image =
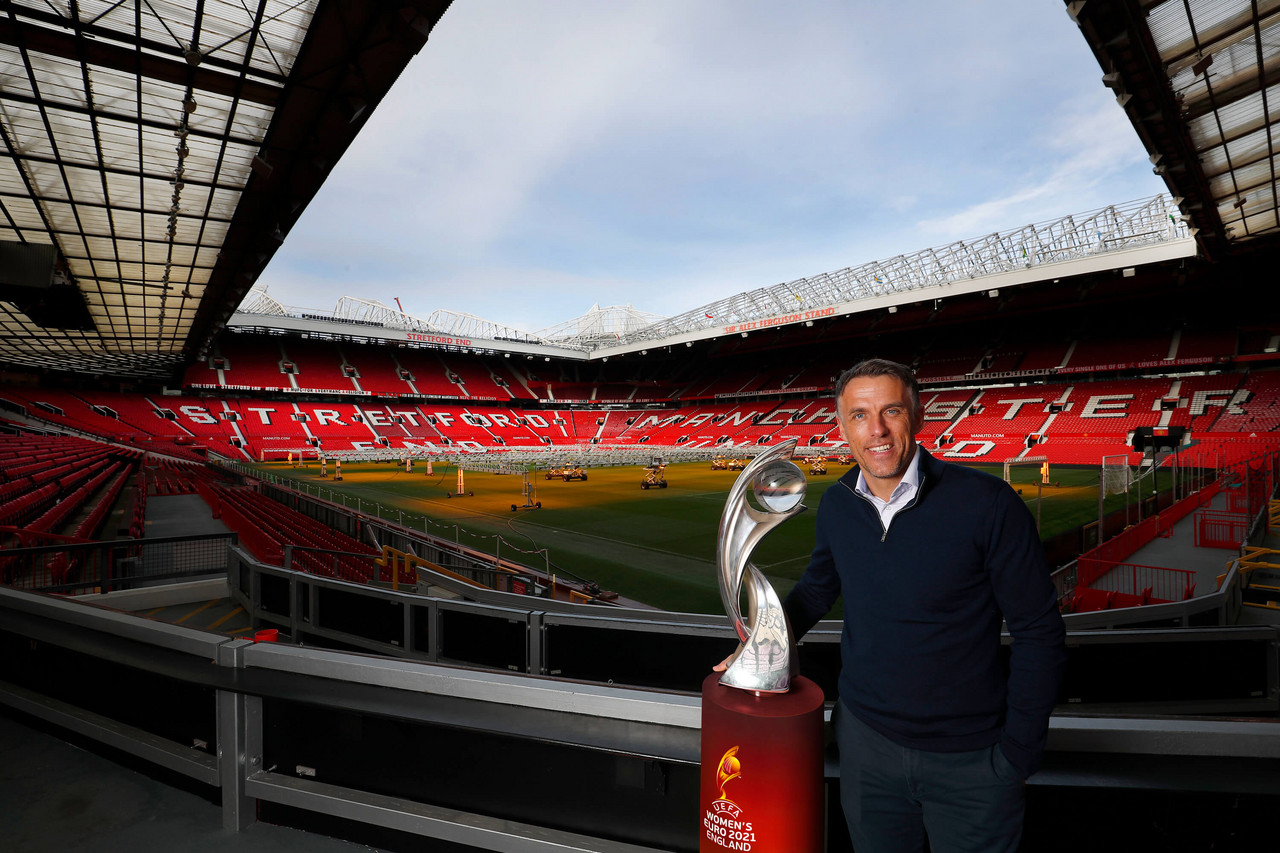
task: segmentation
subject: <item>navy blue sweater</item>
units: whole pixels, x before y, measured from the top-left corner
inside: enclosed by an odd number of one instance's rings
[[[852,469],[824,494],[818,510],[816,541],[809,567],[783,603],[797,639],[827,613],[839,595],[844,601],[840,697],[861,721],[902,746],[938,752],[973,751],[999,742],[1006,757],[1027,778],[1039,765],[1065,659],[1065,631],[1033,518],[1010,486],[994,476],[935,459],[919,446],[921,485],[915,500],[895,515],[886,531],[872,502],[855,492],[858,470]],[[1007,671],[999,654],[1002,616],[1013,641]]]

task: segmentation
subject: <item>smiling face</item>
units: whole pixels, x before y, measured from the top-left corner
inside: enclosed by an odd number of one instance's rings
[[[894,375],[853,378],[846,385],[837,402],[840,429],[866,479],[872,493],[883,500],[888,500],[909,465],[916,448],[914,437],[921,424],[920,413],[915,410],[909,388]]]

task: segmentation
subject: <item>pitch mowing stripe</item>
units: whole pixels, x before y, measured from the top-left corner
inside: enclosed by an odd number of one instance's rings
[[[618,539],[580,531],[559,531],[527,518],[518,518],[510,521],[524,521],[543,530],[569,536],[595,540],[612,545],[620,543]],[[622,542],[628,547],[679,558],[691,560],[701,563],[707,562],[702,559],[684,552],[672,551],[632,542]],[[539,548],[552,547],[544,545],[540,545]]]
[[[810,558],[808,554],[788,559],[770,563],[757,563],[756,566],[767,573],[772,570],[777,570],[791,566],[807,566]]]

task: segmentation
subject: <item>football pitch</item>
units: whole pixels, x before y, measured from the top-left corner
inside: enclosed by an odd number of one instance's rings
[[[464,470],[464,489],[459,495],[457,469],[450,465],[436,464],[430,476],[421,461],[407,474],[402,464],[386,462],[346,463],[341,483],[320,476],[319,464],[311,460],[304,468],[276,462],[253,467],[296,484],[300,490],[479,550],[567,577],[595,582],[602,588],[657,608],[685,612],[722,613],[714,561],[719,522],[729,488],[739,472],[711,469],[709,463],[673,463],[665,469],[666,488],[640,488],[645,469],[635,466],[588,468],[586,480],[546,479],[542,470],[528,475],[541,508],[524,508],[523,476]],[[755,550],[753,560],[783,597],[801,576],[813,544],[816,509],[822,495],[850,468],[830,462],[827,475],[809,475],[805,504],[809,509],[772,530]],[[1097,466],[1054,466],[1040,499],[1042,538],[1049,538],[1097,520]],[[1038,467],[1013,468],[1013,484],[1036,515]],[[1108,496],[1106,510],[1125,507],[1124,494]],[[1000,477],[1002,466],[974,466]]]

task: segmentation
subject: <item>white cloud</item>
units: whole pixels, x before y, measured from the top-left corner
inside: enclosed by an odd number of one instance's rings
[[[1132,200],[1129,196],[1117,197],[1112,191],[1118,175],[1145,161],[1141,146],[1121,109],[1107,97],[1084,106],[1069,105],[1057,112],[1048,132],[1033,142],[1042,153],[1042,164],[1002,193],[941,217],[923,220],[918,225],[919,232],[945,242],[1049,220],[1110,204]],[[1141,195],[1155,195],[1163,189],[1152,174],[1150,182],[1130,181],[1124,184],[1139,190]]]
[[[470,0],[451,7],[291,233],[264,277],[280,301],[323,308],[345,292],[391,302],[396,295],[420,317],[442,307],[532,331],[577,316],[598,301],[672,315],[742,291],[1155,193],[1160,189],[1123,114],[1099,82],[1096,61],[1060,7],[1017,0],[905,0],[892,4],[825,2],[785,5],[747,0],[546,1],[535,4]]]

